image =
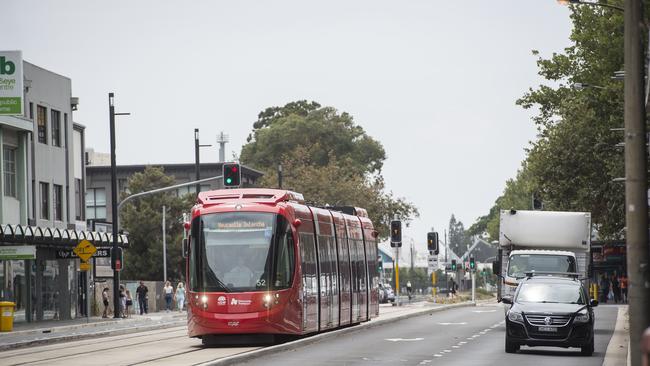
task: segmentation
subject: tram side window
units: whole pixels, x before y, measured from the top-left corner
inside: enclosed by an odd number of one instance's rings
[[[197,249],[197,245],[200,231],[200,217],[196,217],[193,221],[191,225],[191,230],[189,256],[190,290],[195,291],[199,288],[198,283],[197,257],[199,254]]]
[[[294,253],[294,242],[292,233],[289,228],[282,237],[283,238],[279,241],[275,279],[275,288],[278,289],[287,288],[291,286],[294,269],[295,258]]]

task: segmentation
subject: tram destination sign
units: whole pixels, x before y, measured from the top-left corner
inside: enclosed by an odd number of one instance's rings
[[[80,257],[72,250],[70,249],[60,249],[56,251],[56,259],[76,259]],[[97,248],[97,251],[91,256],[94,258],[110,258],[110,248]]]

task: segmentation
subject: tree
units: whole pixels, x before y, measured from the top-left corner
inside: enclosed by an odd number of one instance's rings
[[[243,146],[240,157],[242,162],[260,169],[275,169],[285,156],[301,147],[310,149],[302,150],[310,155],[306,157],[310,165],[321,167],[328,165],[330,157],[336,157],[339,163],[360,174],[379,173],[386,156],[381,144],[366,134],[362,127],[355,124],[351,115],[345,112],[341,113],[331,107],[322,107],[316,102],[299,101],[287,104],[283,107],[271,107],[260,113],[247,144]]]
[[[194,196],[190,194],[184,197],[177,197],[172,191],[145,196],[126,203],[121,212],[120,222],[123,228],[129,232],[129,239],[130,247],[124,251],[125,263],[123,274],[124,278],[136,280],[163,280],[162,221],[162,206],[166,206],[167,211],[166,216],[167,268],[168,279],[178,280],[184,277],[184,263],[181,253],[181,243],[183,232],[182,214],[189,211],[193,203]],[[165,174],[162,167],[146,167],[143,172],[132,174],[127,183],[131,195],[137,193],[169,186],[175,184],[174,178]]]
[[[619,129],[623,127],[623,94],[622,83],[611,78],[614,72],[623,69],[623,24],[622,13],[601,7],[577,6],[572,8],[571,18],[574,26],[570,38],[572,44],[561,53],[554,53],[549,59],[538,57],[539,74],[552,83],[529,89],[516,103],[527,109],[534,108],[539,112],[532,118],[538,130],[538,139],[532,142],[522,169],[515,180],[509,181],[504,192],[488,215],[480,217],[473,229],[487,231],[493,239],[498,232],[498,208],[508,208],[507,203],[530,207],[522,202],[524,198],[530,201],[532,193],[539,194],[546,210],[586,211],[592,213],[592,222],[602,239],[620,239],[625,224],[624,199],[624,184],[613,180],[624,176],[623,150],[615,145],[623,141],[623,135]],[[576,84],[595,86],[587,88],[574,88]],[[533,51],[533,55],[539,55],[539,51]]]
[[[297,101],[281,107],[268,108],[260,113],[254,127],[249,143],[242,147],[241,162],[266,173],[258,183],[261,187],[277,187],[276,166],[282,164],[284,181],[282,186],[302,193],[310,202],[321,205],[363,207],[367,210],[381,238],[387,238],[389,221],[396,215],[405,222],[419,215],[416,207],[402,198],[395,197],[392,192],[385,192],[385,183],[380,172],[386,154],[380,143],[367,135],[361,127],[355,124],[351,115],[342,113],[331,107],[322,107],[316,102]]]
[[[452,214],[450,219],[448,232],[449,236],[449,240],[448,245],[450,250],[458,256],[462,256],[471,246],[471,238],[465,230],[464,225],[461,221],[457,221],[454,215]]]

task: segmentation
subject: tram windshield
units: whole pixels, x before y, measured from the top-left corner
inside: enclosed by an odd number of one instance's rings
[[[198,242],[199,250],[195,251],[198,275],[196,279],[198,290],[206,291],[243,292],[285,288],[290,285],[293,271],[294,257],[293,237],[287,221],[283,216],[270,213],[248,212],[229,212],[204,215],[200,217],[200,238]]]

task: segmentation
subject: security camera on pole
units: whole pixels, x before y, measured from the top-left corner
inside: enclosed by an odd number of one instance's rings
[[[402,245],[402,234],[401,221],[397,220],[393,220],[391,223],[391,247],[396,248],[395,265],[396,292],[396,301],[398,307],[400,305],[399,276],[399,249]]]

